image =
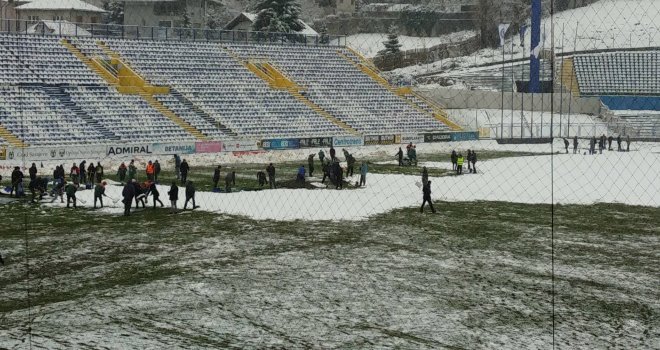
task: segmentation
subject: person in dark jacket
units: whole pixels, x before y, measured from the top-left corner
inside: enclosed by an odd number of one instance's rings
[[[158,181],[160,173],[161,173],[161,166],[158,160],[155,160],[154,165],[154,179],[155,183],[159,183]]]
[[[235,187],[235,181],[236,175],[235,177],[235,172],[231,171],[233,172],[228,172],[226,176],[225,177],[225,191],[226,193],[230,193],[231,191],[231,186],[234,185]]]
[[[31,181],[35,180],[37,175],[37,171],[38,171],[35,163],[32,163],[31,167],[29,169],[29,176]]]
[[[472,172],[476,174],[477,173],[476,168],[476,164],[477,158],[476,151],[472,151],[471,159],[472,165]]]
[[[97,199],[100,203],[100,207],[103,208],[104,204],[103,203],[103,196],[108,197],[105,193],[107,183],[104,181],[97,185],[94,189],[94,209],[98,208],[97,207]]]
[[[626,152],[629,152],[630,148],[630,143],[631,143],[629,135],[627,135],[626,138]]]
[[[183,209],[185,210],[189,201],[192,200],[192,209],[198,208],[197,207],[195,201],[195,189],[194,185],[192,181],[187,181],[185,189],[185,194],[186,198]]]
[[[423,167],[422,172],[422,176],[421,174],[422,180],[422,184],[424,187],[428,181],[428,172],[427,167]]]
[[[567,138],[563,138],[565,149],[565,153],[568,154],[568,150],[570,143]]]
[[[10,197],[15,193],[17,198],[18,196],[19,198],[19,185],[21,185],[24,177],[24,175],[20,169],[20,167],[16,166],[13,171],[11,175],[11,184]]]
[[[92,183],[93,183],[96,176],[95,174],[96,170],[96,167],[92,161],[89,166],[87,170],[88,177],[87,182]]]
[[[104,175],[104,169],[102,165],[98,162],[96,167],[95,172],[96,183],[101,183]]]
[[[450,157],[452,165],[452,170],[457,170],[457,164],[458,156],[455,150],[452,150],[451,156]]]
[[[347,157],[347,172],[346,177],[353,176],[354,172],[354,168],[356,160],[353,156],[352,154],[348,154]]]
[[[331,161],[334,161],[336,157],[336,150],[332,147],[331,146],[329,153],[330,153],[330,157]]]
[[[87,174],[86,161],[84,160],[79,164],[80,176],[81,182],[83,182],[87,183]]]
[[[172,212],[176,212],[177,210],[177,204],[179,192],[179,188],[177,186],[175,181],[172,181],[172,182],[169,192],[168,190],[168,194],[171,205]]]
[[[220,179],[220,175],[221,167],[219,164],[214,171],[213,177],[212,180],[214,184],[213,190],[218,188],[218,183]]]
[[[155,182],[150,182],[149,185],[147,195],[151,194],[153,198],[153,206],[154,210],[156,207],[156,203],[159,202],[161,207],[164,207],[164,205],[161,200],[160,202],[159,196],[159,192],[158,190]]]
[[[330,177],[329,176],[330,168],[330,164],[328,160],[327,159],[323,162],[322,163],[322,167],[323,177],[321,183],[324,183],[325,179]]]
[[[343,170],[338,161],[337,161],[333,164],[335,164],[336,187],[336,189],[343,189]]]
[[[621,135],[618,135],[617,138],[618,151],[621,152],[622,150],[622,139]]]
[[[577,153],[578,145],[578,140],[577,136],[574,136],[573,143],[573,153],[575,154]]]
[[[187,183],[187,178],[189,171],[189,166],[186,160],[184,159],[181,163],[180,168],[181,178],[181,182],[182,184]]]
[[[611,134],[608,138],[608,151],[612,151],[613,136]]]
[[[602,136],[598,138],[598,144],[599,152],[601,155],[604,148],[605,145],[604,144],[605,137],[603,134]]]
[[[425,204],[428,203],[433,213],[435,213],[436,212],[433,206],[432,200],[431,197],[431,181],[428,181],[423,187],[423,202],[419,212],[423,212]]]
[[[124,162],[122,162],[119,167],[117,172],[120,182],[124,182],[125,178],[126,178],[127,168]]]
[[[174,154],[175,168],[175,173],[177,180],[180,179],[180,173],[181,159],[178,154]]]
[[[71,203],[73,203],[73,207],[76,208],[77,201],[76,194],[78,187],[79,186],[75,183],[71,183],[67,185],[66,184],[65,191],[67,199],[67,208],[69,208]]]
[[[275,189],[275,168],[271,162],[267,167],[266,170],[267,175],[268,173],[268,179],[270,186],[271,189]]]
[[[257,178],[259,186],[262,187],[266,184],[267,184],[267,178],[265,172],[261,171],[257,172]]]
[[[136,210],[137,208],[138,210],[140,202],[142,204],[143,208],[146,208],[146,199],[145,193],[142,188],[140,184],[136,180],[131,182],[132,186],[133,184],[134,191]]]
[[[320,162],[321,162],[322,165],[323,163],[325,158],[325,154],[323,150],[319,150],[318,154]]]
[[[469,148],[468,150],[466,159],[467,161],[468,169],[468,173],[472,173],[472,166],[471,168],[472,160],[472,152]]]
[[[128,171],[127,174],[128,178],[128,182],[132,182],[132,180],[137,180],[137,168],[135,165],[134,160],[131,160],[128,167]]]
[[[399,149],[397,153],[394,155],[397,157],[398,161],[398,166],[403,166],[403,154],[404,154],[401,147],[399,147]]]
[[[310,154],[308,157],[308,168],[310,178],[312,175],[313,177],[314,167],[314,160],[315,154]]]
[[[40,177],[37,177],[30,181],[31,182],[27,185],[31,193],[31,197],[32,202],[36,202],[36,198],[37,192],[39,195],[39,200],[43,200],[43,196],[46,191],[48,180]]]
[[[135,192],[134,179],[133,182],[128,182],[124,187],[122,193],[123,198],[122,202],[124,203],[124,216],[129,216],[130,214],[130,209],[132,205],[133,200],[136,194]]]
[[[590,155],[596,154],[595,150],[596,144],[596,139],[593,135],[590,141]]]

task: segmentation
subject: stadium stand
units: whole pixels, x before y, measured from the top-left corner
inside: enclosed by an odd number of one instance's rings
[[[581,95],[593,96],[616,95],[634,95],[638,96],[649,95],[660,96],[660,50],[651,50],[649,51],[635,51],[629,52],[623,51],[578,55],[574,56],[575,69]]]
[[[99,130],[85,121],[64,105],[61,101],[47,93],[43,87],[29,86],[0,86],[0,123],[9,131],[23,141],[31,145],[37,145],[56,144],[61,145],[92,143],[96,143],[104,137]]]
[[[229,44],[225,43],[145,41],[121,39],[70,38],[64,39],[53,36],[0,34],[0,95],[0,122],[5,133],[4,141],[15,145],[21,141],[30,145],[99,143],[118,140],[130,142],[169,142],[211,139],[336,136],[351,134],[401,133],[428,130],[448,130],[447,126],[433,116],[433,107],[413,97],[405,98],[360,69],[350,58],[354,54],[346,48],[291,45]],[[130,92],[119,85],[117,62],[135,72],[146,86],[166,89],[159,92],[142,87]],[[289,80],[286,87],[274,86],[256,72],[254,62],[262,62],[264,66]]]
[[[399,133],[407,131],[428,130],[447,130],[446,125],[412,108],[400,97],[394,94],[363,73],[348,61],[337,54],[335,48],[298,46],[264,45],[250,45],[232,44],[227,47],[243,59],[265,59],[274,64],[299,85],[305,89],[306,95],[310,100],[355,129],[362,133]],[[343,55],[351,54],[347,51],[342,50]]]
[[[616,111],[615,113],[619,119],[624,121],[633,127],[635,131],[633,136],[643,138],[651,138],[653,139],[660,138],[660,113],[649,111]]]

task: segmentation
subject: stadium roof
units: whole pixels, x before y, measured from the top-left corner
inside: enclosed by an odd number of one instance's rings
[[[241,12],[224,27],[225,29],[230,30],[234,28],[237,24],[245,20],[246,20],[252,23],[256,20],[258,14],[247,12]],[[299,21],[303,26],[302,30],[296,32],[296,33],[306,35],[318,35],[318,33],[306,23],[300,19]]]
[[[16,10],[73,10],[85,12],[91,12],[102,13],[107,12],[102,9],[88,3],[78,0],[33,0],[27,3],[16,7]]]

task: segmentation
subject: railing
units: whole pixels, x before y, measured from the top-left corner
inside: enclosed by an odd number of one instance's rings
[[[511,127],[511,124],[505,123],[503,129],[500,123],[490,123],[482,125],[490,130],[490,137],[494,139],[505,138],[532,138],[565,137],[570,138],[575,136],[580,137],[598,137],[602,135],[627,135],[637,138],[650,137],[649,135],[645,135],[638,130],[627,123],[575,123],[560,125],[557,123],[550,124],[548,121],[543,123],[536,123],[529,125],[521,129],[519,125]],[[530,135],[530,129],[534,132]]]
[[[263,43],[313,46],[346,47],[346,36],[309,35],[294,33],[281,33],[223,30],[195,28],[178,28],[125,25],[90,23],[77,23],[58,21],[32,21],[9,19],[0,19],[0,33],[26,34],[43,36],[117,38],[132,39],[186,41]],[[50,27],[44,25],[34,28],[34,24],[48,22]]]

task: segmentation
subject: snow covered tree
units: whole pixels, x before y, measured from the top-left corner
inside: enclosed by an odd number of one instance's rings
[[[256,5],[255,12],[258,14],[252,27],[254,31],[289,33],[302,30],[303,26],[299,18],[301,13],[301,6],[294,0],[264,0]]]
[[[108,12],[106,19],[108,24],[112,24],[123,25],[124,21],[124,2],[111,1],[109,2],[103,2],[103,9]]]
[[[392,24],[389,29],[388,37],[387,41],[383,42],[385,49],[381,52],[384,54],[396,54],[400,53],[400,49],[402,45],[399,43],[398,36],[398,28]]]

